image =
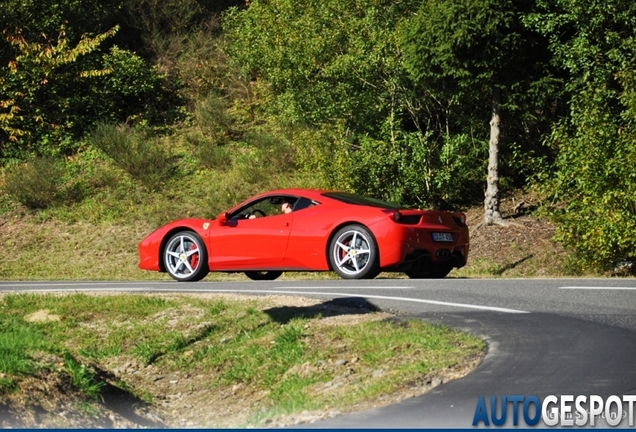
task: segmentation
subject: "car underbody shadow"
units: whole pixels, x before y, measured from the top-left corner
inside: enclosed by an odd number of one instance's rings
[[[270,316],[274,322],[285,324],[295,318],[306,318],[329,317],[343,315],[353,315],[366,314],[380,311],[380,309],[364,298],[360,297],[345,297],[331,300],[315,305],[303,307],[289,306],[276,307],[264,310],[263,312]]]

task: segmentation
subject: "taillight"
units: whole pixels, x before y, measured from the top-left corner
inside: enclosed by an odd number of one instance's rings
[[[462,213],[455,213],[452,217],[454,218],[453,219],[458,226],[465,227],[466,225],[466,215]]]
[[[395,222],[397,223],[401,221],[403,218],[403,216],[398,209],[383,209],[382,212],[384,213]]]

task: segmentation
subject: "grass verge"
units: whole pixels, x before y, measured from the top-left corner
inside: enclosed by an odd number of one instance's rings
[[[417,321],[396,321],[366,305],[281,297],[246,297],[223,295],[84,295],[19,294],[3,296],[0,300],[1,325],[0,358],[13,360],[0,362],[0,390],[7,398],[11,412],[56,409],[54,399],[63,397],[53,387],[45,397],[29,398],[29,384],[34,376],[60,374],[66,376],[66,395],[70,386],[77,394],[78,420],[53,426],[122,426],[112,422],[113,415],[121,414],[113,401],[126,399],[142,410],[137,425],[170,426],[234,427],[276,421],[301,412],[335,410],[339,412],[364,408],[394,394],[410,395],[430,389],[435,377],[447,379],[463,375],[479,361],[484,351],[484,342],[463,333]],[[19,416],[3,426],[37,426]],[[114,410],[109,424],[105,408]]]

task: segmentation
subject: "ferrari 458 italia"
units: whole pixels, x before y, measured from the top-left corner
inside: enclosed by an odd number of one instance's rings
[[[274,280],[284,272],[299,271],[334,271],[344,279],[368,279],[376,277],[381,271],[406,273],[410,278],[443,278],[454,268],[466,265],[469,248],[469,237],[465,214],[440,211],[406,209],[384,201],[343,192],[307,189],[287,189],[268,192],[255,196],[213,219],[186,219],[174,221],[154,231],[139,244],[140,269],[165,272],[178,281],[199,281],[210,272],[243,272],[252,280]]]

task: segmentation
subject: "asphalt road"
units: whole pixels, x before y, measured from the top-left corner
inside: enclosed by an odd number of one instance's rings
[[[441,385],[429,393],[394,405],[363,412],[343,415],[307,427],[352,428],[401,428],[472,427],[479,397],[484,396],[489,414],[491,396],[515,395],[536,396],[542,400],[549,395],[599,395],[604,398],[611,396],[636,395],[636,279],[541,279],[521,280],[455,279],[433,280],[376,279],[371,281],[342,281],[202,282],[193,284],[170,282],[77,283],[11,282],[0,283],[0,292],[33,290],[40,291],[70,291],[101,290],[131,292],[137,291],[242,292],[259,295],[275,293],[370,303],[381,309],[396,312],[401,315],[444,324],[476,334],[488,341],[488,354],[480,366],[467,377]],[[511,404],[505,426],[513,426]],[[602,418],[597,420],[597,425],[606,426]],[[627,418],[619,426],[629,427]],[[525,425],[520,409],[520,425]]]

